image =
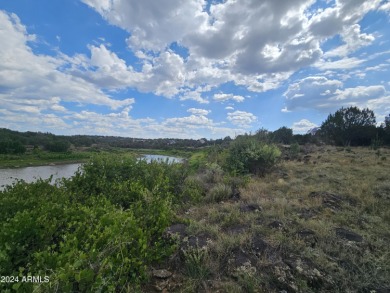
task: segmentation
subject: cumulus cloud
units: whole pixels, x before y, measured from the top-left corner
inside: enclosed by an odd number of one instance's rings
[[[360,66],[363,62],[367,61],[365,60],[359,59],[355,57],[351,57],[351,58],[346,57],[335,61],[328,61],[322,60],[316,63],[316,67],[322,70],[340,70],[351,69]]]
[[[120,100],[115,100],[108,96],[99,88],[81,78],[62,72],[61,68],[69,62],[61,57],[53,57],[45,55],[38,55],[34,53],[28,43],[34,40],[34,36],[28,34],[26,29],[21,23],[19,18],[14,14],[10,14],[0,11],[0,38],[2,41],[0,48],[0,79],[1,99],[4,104],[9,104],[11,100],[14,105],[13,111],[28,109],[32,111],[47,108],[51,106],[58,110],[63,109],[59,104],[61,101],[85,104],[97,104],[107,106],[114,109],[134,103],[134,99]],[[26,103],[30,103],[29,108],[23,107]]]
[[[366,46],[372,43],[375,39],[372,34],[361,33],[359,24],[354,24],[345,28],[341,34],[341,36],[345,44],[327,52],[324,55],[325,58],[330,57],[335,57],[339,56],[344,57],[357,50],[362,47]]]
[[[204,116],[206,116],[212,111],[208,110],[195,108],[191,108],[186,111],[189,112],[195,115]]]
[[[307,133],[307,131],[315,127],[317,127],[319,126],[314,123],[309,121],[310,120],[304,119],[299,120],[301,121],[294,122],[291,128],[293,129],[294,133],[300,134],[305,133]]]
[[[316,109],[326,108],[326,110],[329,106],[328,98],[333,96],[336,90],[342,87],[343,83],[337,80],[332,80],[322,76],[312,76],[303,79],[299,82],[293,83],[290,85],[285,93],[287,109],[285,111],[289,110],[289,111],[301,108],[318,108]]]
[[[379,8],[379,10],[385,11],[386,12],[390,12],[390,2],[385,2],[387,3],[383,3]]]
[[[386,91],[384,87],[380,85],[376,85],[378,86],[358,86],[354,88],[347,88],[343,90],[338,89],[333,93],[336,94],[332,97],[328,99],[331,101],[365,101],[371,99],[375,99],[381,97],[385,94]]]
[[[137,87],[170,97],[182,92],[186,87],[192,90],[205,83],[215,86],[231,81],[238,85],[245,86],[249,91],[262,92],[276,88],[294,72],[304,67],[316,64],[320,69],[346,69],[358,66],[364,61],[346,57],[349,53],[363,46],[369,45],[374,39],[373,35],[362,33],[358,22],[370,11],[377,9],[380,4],[380,0],[365,1],[361,0],[351,1],[336,1],[325,9],[312,10],[315,1],[303,0],[286,1],[281,3],[270,0],[262,1],[260,5],[257,0],[237,1],[231,0],[206,4],[205,0],[169,0],[162,5],[154,1],[96,0],[81,0],[95,10],[110,23],[129,32],[128,44],[138,57],[145,61],[152,60],[152,64],[146,64],[141,75],[147,75]],[[321,47],[323,41],[339,34],[345,44],[327,53],[330,56],[338,56],[344,59],[325,61]],[[188,49],[188,57],[181,59],[168,49],[173,42]],[[181,98],[205,102],[198,92],[187,91]],[[150,51],[156,52],[151,56]]]
[[[315,109],[324,112],[330,112],[342,107],[355,106],[362,108],[368,107],[380,115],[385,111],[386,107],[390,103],[388,93],[383,85],[361,86],[346,88],[343,87],[343,83],[337,80],[333,80],[322,76],[314,76],[312,77],[308,77],[298,82],[291,84],[288,89],[284,94],[286,98],[286,106],[285,111],[301,108],[302,109]],[[380,103],[384,104],[382,108],[378,106]]]
[[[190,1],[184,0],[173,0],[165,1],[163,4],[158,1],[148,0],[141,1],[133,0],[118,0],[114,1],[100,0],[83,0],[81,1],[93,8],[105,18],[110,23],[126,30],[131,34],[128,40],[129,46],[135,50],[139,49],[146,50],[161,51],[173,42],[181,40],[188,32],[196,30],[205,25],[207,18],[207,14],[202,10],[207,3],[202,0],[194,0]]]
[[[228,113],[227,118],[232,124],[243,127],[245,128],[250,126],[253,123],[257,121],[257,117],[253,114],[248,112],[242,111],[233,111],[235,112]]]
[[[318,35],[324,37],[329,37],[342,32],[347,27],[355,24],[359,21],[370,11],[377,9],[381,1],[382,0],[373,0],[369,1],[361,0],[338,0],[332,7],[328,7],[325,9],[318,9],[309,20],[309,29],[313,35]]]
[[[208,131],[215,134],[230,130],[213,121],[206,109],[188,108],[189,116],[172,118],[159,122],[149,118],[144,121],[131,118],[129,112],[135,102],[134,98],[120,99],[111,98],[116,92],[132,88],[145,93],[152,93],[164,97],[207,104],[211,101],[232,103],[245,101],[244,97],[236,94],[224,93],[212,94],[221,91],[218,87],[229,82],[253,92],[264,92],[278,88],[299,70],[310,67],[324,71],[332,71],[334,75],[312,76],[291,84],[285,93],[286,103],[285,112],[301,108],[319,109],[325,111],[341,105],[371,105],[379,108],[379,103],[387,104],[388,94],[383,87],[371,86],[345,88],[342,82],[338,80],[340,70],[355,69],[346,73],[364,76],[364,72],[357,73],[357,69],[370,60],[370,56],[361,59],[350,53],[373,43],[378,35],[365,32],[358,24],[368,12],[378,10],[388,11],[388,5],[378,0],[345,0],[329,1],[327,8],[317,9],[314,0],[265,1],[251,0],[240,1],[172,0],[164,1],[164,5],[157,1],[115,0],[80,0],[99,13],[107,22],[128,31],[127,43],[139,63],[135,68],[130,65],[107,44],[93,43],[88,46],[89,53],[70,56],[58,52],[56,56],[34,53],[31,44],[37,37],[29,33],[16,15],[0,12],[0,40],[0,94],[2,123],[16,123],[15,113],[29,113],[35,117],[43,117],[46,124],[66,129],[73,121],[84,130],[96,128],[102,133],[116,127],[121,134],[125,127],[134,129],[135,134],[142,127],[147,135],[157,135],[163,133],[183,135],[183,129],[188,129],[187,136],[199,135],[200,131]],[[227,120],[238,127],[234,131],[240,131],[255,122],[257,117],[251,113],[238,111],[229,106]],[[100,114],[85,110],[78,113],[67,110],[67,103],[85,105],[96,104],[111,108],[112,113]],[[322,46],[323,42],[335,36],[340,36],[341,45],[326,52]],[[175,50],[178,46],[184,50]]]
[[[179,89],[184,85],[185,75],[185,71],[182,57],[171,51],[166,51],[156,57],[144,61],[141,71],[137,71],[126,64],[125,60],[121,59],[113,52],[108,49],[103,44],[99,46],[90,46],[91,55],[91,59],[86,58],[86,63],[85,67],[73,67],[70,73],[87,81],[95,84],[99,87],[109,89],[122,89],[132,87],[142,92],[150,92],[167,97],[171,97],[179,93]]]
[[[220,93],[218,94],[214,94],[213,98],[215,101],[222,102],[230,100],[237,102],[242,102],[246,99],[243,96],[230,94]]]
[[[208,104],[209,102],[208,100],[202,97],[202,90],[198,88],[199,89],[192,90],[188,89],[184,89],[180,95],[179,94],[179,99],[182,101],[189,100],[193,100],[201,104]]]

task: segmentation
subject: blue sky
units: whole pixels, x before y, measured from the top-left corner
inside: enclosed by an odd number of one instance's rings
[[[282,126],[290,127],[297,133],[304,133],[324,121],[329,114],[344,106],[367,107],[374,110],[379,124],[390,111],[390,2],[379,0],[294,0],[286,1],[264,0],[240,0],[215,1],[193,0],[67,0],[18,0],[8,1],[2,0],[0,6],[0,127],[23,131],[38,131],[69,135],[86,134],[152,138],[164,137],[177,138],[221,138],[264,128],[274,131]]]

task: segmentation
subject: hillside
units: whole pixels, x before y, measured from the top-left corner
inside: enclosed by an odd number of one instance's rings
[[[64,179],[52,184],[49,179],[30,184],[19,182],[0,192],[0,271],[2,276],[9,276],[20,281],[0,283],[1,292],[98,292],[341,292],[387,292],[390,288],[389,210],[390,190],[390,150],[386,148],[340,148],[332,146],[297,145],[281,146],[282,152],[274,145],[265,144],[254,137],[246,136],[235,141],[227,148],[217,146],[192,153],[185,164],[150,163],[122,153],[96,153],[72,179]],[[33,276],[41,282],[22,282],[29,276]]]
[[[327,146],[309,148],[296,159],[285,161],[263,178],[254,177],[232,197],[216,202],[211,200],[186,208],[181,214],[186,224],[171,225],[171,232],[177,231],[180,239],[180,248],[166,264],[155,268],[169,270],[173,275],[168,278],[158,278],[156,271],[152,286],[145,287],[145,293],[154,288],[166,292],[388,292],[390,288],[390,258],[389,239],[390,215],[388,207],[390,198],[390,150],[384,149],[376,153],[370,149],[360,148],[346,149]],[[214,178],[209,178],[204,174],[199,174],[197,180],[217,183],[223,180],[214,173]]]

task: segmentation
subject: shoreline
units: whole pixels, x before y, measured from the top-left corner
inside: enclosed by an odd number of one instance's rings
[[[7,169],[14,169],[32,167],[51,166],[65,165],[76,164],[81,164],[87,162],[88,158],[87,160],[82,160],[56,161],[50,162],[32,163],[16,165],[4,166],[0,164],[0,170]]]

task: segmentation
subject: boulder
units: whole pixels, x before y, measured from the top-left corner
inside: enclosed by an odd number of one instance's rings
[[[337,228],[335,229],[337,237],[350,241],[357,242],[361,242],[363,241],[363,237],[360,235],[356,233],[351,231],[344,228]]]

